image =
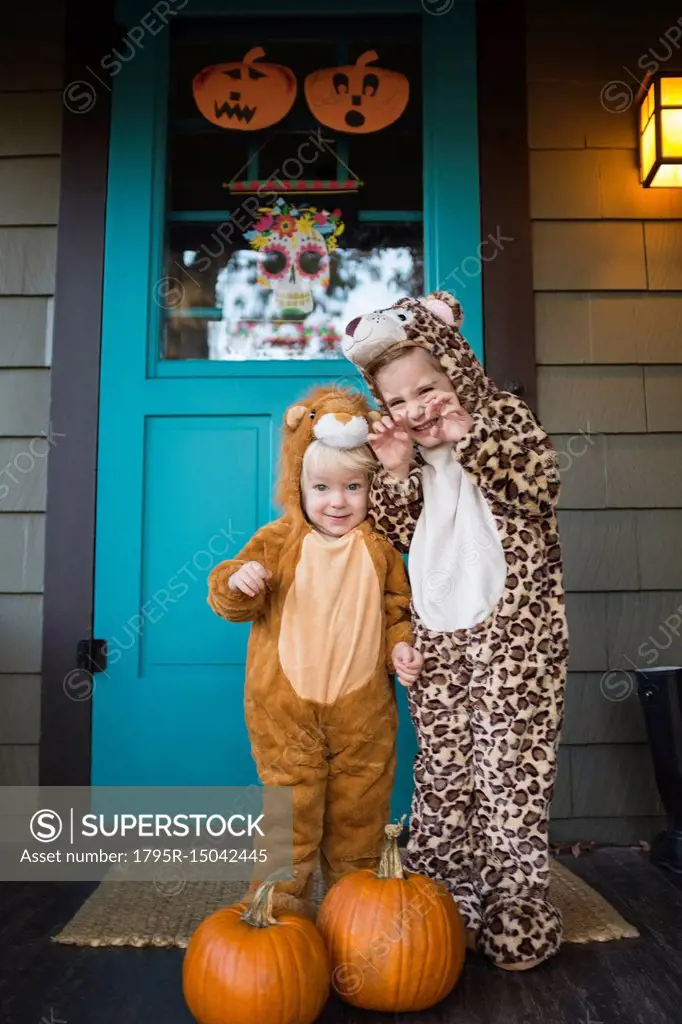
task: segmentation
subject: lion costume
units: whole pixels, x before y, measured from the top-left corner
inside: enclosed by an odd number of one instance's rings
[[[345,354],[362,372],[388,348],[421,346],[438,359],[474,424],[456,445],[416,450],[416,463],[407,479],[398,482],[383,469],[376,474],[370,494],[370,515],[377,529],[408,555],[416,646],[426,659],[421,676],[407,694],[419,741],[406,867],[443,881],[451,891],[480,949],[501,966],[530,964],[556,953],[562,938],[561,916],[548,899],[549,865],[548,823],[562,719],[568,645],[556,509],[560,483],[553,446],[524,401],[495,387],[461,334],[462,308],[448,292],[437,291],[425,300],[407,299],[349,322],[343,344]],[[365,374],[369,387],[382,404],[371,375]]]
[[[329,886],[350,871],[377,865],[389,814],[396,759],[397,706],[389,672],[394,670],[389,658],[396,642],[412,643],[408,585],[402,558],[385,538],[373,530],[367,519],[341,538],[322,537],[307,520],[302,509],[300,482],[304,451],[315,438],[337,448],[354,448],[366,443],[373,414],[363,396],[341,389],[319,388],[285,413],[277,497],[285,515],[260,529],[237,557],[215,567],[209,575],[209,604],[217,614],[233,622],[252,621],[246,665],[245,716],[260,780],[267,785],[292,787],[295,882],[277,883],[280,896],[307,899],[319,851],[323,879]],[[228,579],[242,566],[253,559],[272,573],[265,588],[253,598],[229,588]]]

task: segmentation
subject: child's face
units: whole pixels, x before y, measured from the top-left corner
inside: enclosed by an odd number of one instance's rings
[[[440,417],[427,418],[425,400],[436,392],[454,393],[455,389],[443,370],[437,368],[423,349],[412,349],[403,356],[379,370],[376,376],[376,382],[384,402],[393,418],[402,420],[411,439],[424,448],[435,448],[443,442],[429,435],[429,429]]]
[[[360,470],[339,468],[332,470],[316,470],[303,477],[302,484],[302,494],[304,509],[309,520],[321,533],[334,537],[344,536],[358,525],[367,517],[369,482],[367,475]]]

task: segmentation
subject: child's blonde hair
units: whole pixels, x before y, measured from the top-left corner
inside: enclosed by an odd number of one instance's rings
[[[340,469],[355,470],[364,474],[369,478],[377,470],[377,460],[368,444],[349,449],[343,449],[335,448],[318,440],[313,440],[306,450],[302,462],[301,479],[303,483],[314,471],[331,472]]]
[[[423,351],[429,360],[438,371],[443,372],[443,368],[439,360],[429,350],[418,344],[412,344],[401,346],[392,346],[386,350],[370,362],[365,368],[364,373],[374,384],[377,388],[377,375],[381,370],[402,358],[411,354],[416,351]]]

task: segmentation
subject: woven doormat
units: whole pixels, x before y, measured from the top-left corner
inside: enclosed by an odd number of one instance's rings
[[[164,886],[153,882],[108,881],[104,880],[62,931],[52,938],[57,943],[96,947],[123,946],[186,947],[190,937],[203,919],[216,910],[239,901],[245,892],[246,883],[215,880],[169,883]],[[602,896],[552,857],[551,866],[550,897],[564,916],[564,942],[581,943],[637,937],[639,933]],[[319,906],[325,892],[321,876],[317,872],[312,899]]]

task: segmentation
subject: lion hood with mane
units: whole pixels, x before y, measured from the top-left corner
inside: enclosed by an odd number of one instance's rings
[[[277,501],[287,515],[298,520],[303,516],[300,482],[303,459],[306,450],[313,441],[318,440],[331,447],[342,449],[356,448],[366,444],[372,423],[379,415],[371,409],[364,395],[345,388],[319,386],[286,411],[282,428],[282,434],[277,491]]]

